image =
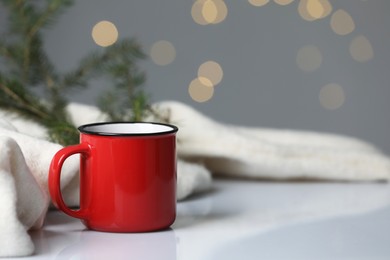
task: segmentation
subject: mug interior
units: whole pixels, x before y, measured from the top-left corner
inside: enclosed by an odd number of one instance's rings
[[[147,135],[164,134],[177,132],[178,128],[172,125],[164,124],[160,123],[132,122],[113,122],[115,123],[109,122],[111,123],[100,123],[84,125],[78,128],[80,132],[84,133],[100,135]]]

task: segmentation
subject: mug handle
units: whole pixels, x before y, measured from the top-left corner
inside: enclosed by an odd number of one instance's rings
[[[68,215],[77,218],[82,219],[86,219],[87,213],[85,209],[72,210],[66,205],[62,197],[60,181],[61,172],[63,164],[68,157],[74,154],[79,153],[88,156],[90,155],[90,146],[86,143],[80,143],[80,144],[68,146],[63,148],[56,153],[53,158],[50,165],[48,181],[49,187],[49,192],[53,203],[57,208],[61,210]]]

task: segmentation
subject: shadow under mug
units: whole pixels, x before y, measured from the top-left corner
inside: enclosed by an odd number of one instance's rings
[[[111,123],[98,123],[79,126],[80,138],[80,144],[66,147],[57,152],[52,160],[49,172],[49,190],[54,205],[65,213],[73,217],[81,219],[87,228],[98,231],[117,232],[144,232],[165,229],[172,225],[176,216],[176,134],[178,130],[176,126],[158,123],[128,122],[115,122]],[[76,211],[66,206],[61,193],[60,183],[61,169],[65,160],[73,154],[80,154],[80,207]]]

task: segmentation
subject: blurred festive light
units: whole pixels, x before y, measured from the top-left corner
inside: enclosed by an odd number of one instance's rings
[[[306,6],[307,10],[309,14],[309,15],[316,19],[317,19],[321,18],[325,11],[324,8],[319,1],[315,0],[308,0]]]
[[[216,19],[211,23],[216,24],[220,23],[226,19],[228,13],[228,9],[224,1],[222,0],[213,0],[213,1],[216,6],[218,11]]]
[[[118,31],[116,27],[112,22],[106,21],[101,21],[97,23],[96,23],[92,30],[92,37],[95,43],[100,46],[105,47],[109,46],[113,44],[117,41],[118,37]]]
[[[331,13],[332,9],[332,7],[328,0],[301,0],[299,3],[298,7],[298,11],[301,17],[306,20],[309,21],[313,21],[317,19],[321,19],[327,16]]]
[[[321,89],[319,95],[319,99],[321,104],[325,109],[334,110],[339,108],[344,104],[345,100],[345,96],[343,88],[340,85],[333,83],[325,85]]]
[[[355,24],[351,16],[345,11],[341,9],[339,9],[333,13],[331,18],[330,23],[332,30],[337,34],[342,35],[346,35],[352,32],[355,28]]]
[[[193,20],[197,23],[201,25],[216,24],[222,22],[226,18],[228,11],[226,4],[223,0],[196,0],[192,6],[191,13]]]
[[[287,5],[293,2],[295,0],[274,0],[274,2],[280,5]]]
[[[192,17],[195,22],[201,25],[205,25],[209,24],[205,19],[203,16],[202,12],[204,1],[203,1],[198,0],[194,2],[191,9],[191,15]]]
[[[349,51],[353,59],[359,62],[365,62],[372,59],[374,55],[373,49],[371,44],[368,39],[365,36],[361,35],[356,37],[352,40],[350,44]]]
[[[188,91],[191,98],[195,101],[200,103],[205,102],[211,99],[214,93],[214,87],[211,81],[208,79],[204,77],[199,77],[195,79],[194,79],[189,85]]]
[[[248,0],[248,2],[254,6],[260,7],[265,5],[270,1],[268,0]]]
[[[162,40],[154,43],[151,48],[150,52],[150,56],[154,63],[161,66],[166,65],[172,63],[176,56],[176,52],[174,46],[168,41]]]
[[[322,55],[319,49],[314,45],[306,45],[299,49],[299,50],[296,57],[296,62],[299,68],[304,71],[309,72],[313,71],[317,69],[321,66],[322,60]]]
[[[219,84],[223,77],[223,71],[221,67],[217,62],[213,61],[207,61],[200,66],[198,70],[198,77],[201,78],[205,78],[211,81],[212,85],[214,86],[218,84]]]
[[[214,1],[210,0],[206,0],[208,1],[205,1],[202,7],[202,15],[204,19],[205,19],[207,23],[213,23],[217,18],[218,14],[218,10],[216,5]]]

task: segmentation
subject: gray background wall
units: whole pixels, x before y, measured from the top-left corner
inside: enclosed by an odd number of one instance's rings
[[[170,41],[176,53],[172,62],[164,66],[158,65],[150,58],[138,65],[147,73],[146,89],[155,101],[174,100],[185,102],[213,118],[226,123],[253,126],[299,129],[330,132],[351,135],[374,143],[390,154],[390,119],[388,113],[390,109],[390,51],[390,0],[367,0],[329,1],[333,9],[327,17],[313,21],[308,21],[302,18],[298,11],[300,1],[296,0],[286,6],[272,0],[263,6],[255,6],[244,0],[226,0],[227,16],[223,21],[217,24],[201,25],[195,22],[190,13],[195,1],[183,0],[155,1],[85,0],[77,2],[61,16],[57,24],[46,33],[46,47],[54,62],[65,71],[75,65],[89,50],[101,48],[94,43],[91,36],[92,27],[101,20],[108,20],[115,24],[119,32],[119,38],[135,37],[146,53],[150,53],[153,44],[161,40]],[[214,95],[208,102],[200,103],[192,100],[188,92],[190,82],[197,77],[198,66],[209,60],[219,63],[223,71],[223,79],[214,89]],[[338,9],[343,9],[354,21],[354,30],[346,35],[337,35],[330,25],[332,16]],[[88,90],[72,94],[71,100],[93,104],[97,92],[109,87],[109,83],[97,81]],[[356,44],[356,39],[367,40],[355,48],[364,61],[356,61],[350,53],[351,44]],[[329,84],[337,84],[336,92],[326,92],[323,87]],[[335,105],[331,109],[327,108],[327,103]],[[325,107],[319,100],[325,98]]]

